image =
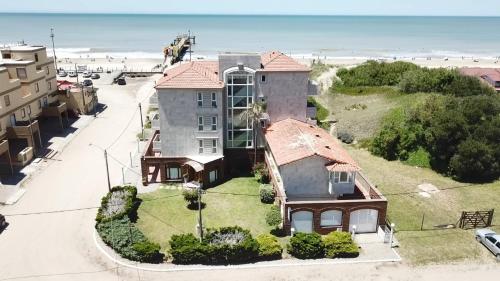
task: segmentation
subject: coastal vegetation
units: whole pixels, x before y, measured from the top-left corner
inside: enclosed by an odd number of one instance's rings
[[[498,94],[491,88],[476,78],[461,75],[458,71],[440,68],[436,69],[426,69],[407,62],[383,63],[371,61],[351,69],[342,69],[338,71],[339,81],[332,87],[336,90],[346,87],[397,87],[402,94],[428,93],[417,97],[405,106],[394,107],[382,120],[380,127],[368,144],[368,148],[374,154],[389,160],[398,160],[423,167],[430,167],[436,171],[451,176],[460,181],[473,182],[487,182],[497,179],[500,175],[500,148],[497,144],[500,137],[500,100]]]

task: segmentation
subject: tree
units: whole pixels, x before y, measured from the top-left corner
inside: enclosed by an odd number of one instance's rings
[[[253,135],[254,157],[254,161],[253,165],[255,166],[257,162],[257,134],[258,130],[255,129],[259,127],[258,126],[259,122],[262,115],[265,112],[266,108],[266,104],[263,102],[254,102],[256,103],[252,103],[251,107],[244,111],[242,115],[239,117],[243,120],[250,120],[252,124],[253,130]]]
[[[475,182],[480,182],[496,180],[500,175],[500,165],[498,157],[496,157],[493,149],[483,142],[469,138],[461,143],[458,147],[457,153],[450,159],[450,170],[453,176],[462,181]]]

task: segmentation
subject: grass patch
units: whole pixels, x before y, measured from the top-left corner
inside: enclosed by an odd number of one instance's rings
[[[311,69],[310,78],[313,80],[317,79],[320,75],[329,70],[334,67],[332,66],[334,65],[325,64],[320,61],[317,63],[315,63],[311,65]]]
[[[309,103],[315,106],[317,110],[316,116],[317,120],[321,121],[327,119],[329,115],[329,111],[322,105],[312,97],[308,97],[308,103]]]
[[[249,229],[254,236],[271,231],[272,227],[268,226],[265,221],[265,216],[272,205],[260,203],[259,192],[259,183],[253,178],[236,178],[209,190],[203,196],[203,201],[206,205],[202,212],[204,227],[220,227],[237,225],[245,229]],[[161,190],[139,196],[143,201],[138,210],[139,218],[136,225],[149,239],[160,244],[164,251],[168,246],[168,241],[173,234],[194,233],[198,217],[198,211],[188,209],[187,204],[182,195],[182,191],[171,186]]]
[[[371,155],[368,151],[357,149],[351,146],[347,146],[348,151],[363,169],[364,174],[384,193],[388,200],[388,217],[390,221],[396,224],[397,238],[400,243],[399,251],[409,263],[417,265],[435,263],[444,263],[468,260],[484,262],[495,262],[493,255],[484,247],[474,240],[473,230],[452,229],[438,230],[434,226],[445,224],[456,224],[462,211],[487,210],[494,208],[498,209],[498,198],[500,198],[500,181],[489,184],[463,184],[441,175],[429,169],[409,166],[399,161],[390,161]],[[419,195],[418,185],[425,182],[433,184],[442,191],[432,194],[429,199]],[[494,216],[492,229],[500,232],[500,216]],[[423,214],[425,217],[423,227],[424,231],[420,231]]]
[[[385,86],[367,86],[349,87],[341,85],[335,84],[330,88],[330,93],[341,93],[339,94],[358,96],[378,94],[399,95],[401,93],[397,87]]]
[[[418,150],[409,153],[408,159],[403,162],[406,164],[412,166],[427,168],[430,168],[430,155],[425,149],[420,147]]]

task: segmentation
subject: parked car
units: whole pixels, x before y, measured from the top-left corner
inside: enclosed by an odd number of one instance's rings
[[[91,79],[100,79],[100,75],[96,73],[94,73],[91,75]]]
[[[126,85],[126,82],[125,77],[119,77],[117,80],[117,84],[120,85]]]
[[[88,79],[85,79],[82,83],[83,86],[87,86],[88,87],[93,85],[93,84],[92,80]]]
[[[84,77],[82,78],[90,78],[92,76],[92,72],[90,71],[84,71],[82,76]]]
[[[77,77],[78,76],[77,72],[73,71],[69,71],[68,76],[71,77]]]
[[[58,76],[61,77],[66,77],[68,75],[64,70],[60,70],[58,73]]]
[[[497,260],[500,262],[500,235],[489,229],[483,228],[484,229],[480,229],[476,230],[475,234],[476,236],[476,240],[483,244],[484,245],[495,255]]]
[[[1,213],[0,215],[0,233],[7,225],[7,221],[6,223],[5,215],[4,217]]]

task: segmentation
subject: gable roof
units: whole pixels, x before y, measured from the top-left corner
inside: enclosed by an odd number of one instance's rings
[[[353,171],[360,170],[360,168],[338,141],[321,128],[296,120],[290,118],[272,124],[265,132],[265,138],[278,166],[284,165],[309,157],[316,155],[326,158],[331,161],[327,165],[327,169],[333,171]]]
[[[292,58],[278,51],[271,51],[261,55],[261,63],[264,71],[302,71],[306,72],[310,71],[309,67],[299,63]]]
[[[156,88],[159,89],[165,88],[172,89],[218,89],[223,88],[223,83],[219,80],[218,71],[218,62],[214,61],[192,61],[167,70],[164,75],[157,83]]]

